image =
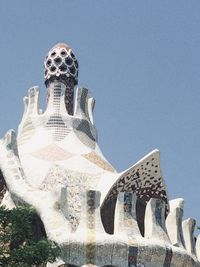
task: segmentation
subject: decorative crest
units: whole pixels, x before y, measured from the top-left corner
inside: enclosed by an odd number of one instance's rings
[[[72,50],[67,44],[63,43],[59,43],[53,47],[48,53],[45,59],[44,63],[45,75],[44,73],[45,83],[48,88],[49,84],[54,81],[59,81],[63,83],[67,86],[74,84],[75,86],[78,82],[78,62]]]

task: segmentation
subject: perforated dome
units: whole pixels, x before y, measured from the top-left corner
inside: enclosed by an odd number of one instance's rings
[[[78,83],[78,62],[72,50],[67,44],[63,43],[59,43],[53,47],[48,53],[48,54],[45,59],[44,64],[45,74],[44,72],[45,83],[47,87],[50,82],[57,80],[69,85],[71,83],[75,85]]]

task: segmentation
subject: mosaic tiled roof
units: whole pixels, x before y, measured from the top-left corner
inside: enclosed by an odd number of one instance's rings
[[[60,246],[62,253],[55,263],[47,263],[48,267],[66,266],[71,267],[104,267],[108,266],[121,267],[196,267],[200,266],[200,236],[195,240],[194,234],[195,220],[191,219],[183,220],[183,199],[168,200],[166,188],[160,165],[160,155],[158,150],[154,150],[128,169],[119,173],[114,168],[106,159],[100,149],[97,140],[97,132],[93,117],[94,99],[88,89],[79,86],[75,87],[78,83],[78,62],[71,48],[65,44],[58,44],[50,50],[45,60],[45,82],[47,89],[47,105],[46,110],[42,111],[39,105],[39,87],[32,87],[24,99],[24,113],[16,135],[12,129],[0,140],[0,193],[1,205],[12,208],[18,205],[33,206],[37,213],[45,230],[45,235]]]

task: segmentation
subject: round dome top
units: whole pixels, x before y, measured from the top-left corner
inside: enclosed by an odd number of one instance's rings
[[[44,62],[44,67],[45,73],[44,75],[46,87],[51,82],[56,81],[54,80],[60,81],[67,85],[68,84],[72,84],[72,82],[75,86],[78,82],[78,62],[72,50],[68,44],[64,43],[58,43],[51,49],[50,50],[47,55]]]

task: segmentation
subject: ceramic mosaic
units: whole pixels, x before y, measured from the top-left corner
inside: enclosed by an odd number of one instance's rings
[[[45,59],[45,84],[47,88],[47,108],[42,112],[39,103],[39,87],[32,87],[24,99],[24,113],[18,129],[18,135],[11,129],[0,141],[0,193],[1,205],[12,208],[18,205],[33,206],[43,223],[47,237],[59,245],[62,252],[60,257],[53,263],[47,263],[48,267],[66,266],[71,267],[161,267],[200,267],[200,235],[194,239],[195,220],[190,218],[183,221],[183,199],[168,200],[165,183],[161,172],[159,150],[154,150],[130,168],[122,172],[118,173],[104,157],[97,143],[97,134],[93,117],[94,100],[88,89],[78,86],[78,62],[71,48],[65,44],[58,44],[50,50]]]
[[[82,155],[87,159],[93,163],[97,165],[101,168],[108,171],[113,172],[114,172],[114,171],[113,167],[109,164],[93,151],[87,154]]]
[[[62,168],[58,165],[54,165],[48,172],[45,179],[40,187],[40,189],[45,191],[49,191],[53,188],[55,188],[60,186],[65,187],[67,188],[68,196],[68,204],[69,220],[71,224],[73,230],[75,230],[76,229],[78,225],[80,220],[81,204],[81,194],[90,188],[96,188],[98,182],[99,176],[92,175],[87,173],[73,172],[73,171]]]
[[[59,161],[66,160],[72,157],[73,155],[73,154],[65,150],[54,144],[54,145],[52,144],[32,153],[32,157],[33,156],[42,160],[51,161]]]
[[[164,200],[167,205],[167,196],[166,189],[163,178],[161,173],[159,159],[159,152],[155,152],[149,157],[145,159],[138,164],[127,171],[123,173],[114,185],[110,190],[105,200],[106,201],[118,195],[119,192],[135,192],[138,198],[144,199],[147,202],[151,198],[160,198]]]
[[[74,91],[74,87],[77,83],[78,79],[78,62],[71,48],[65,44],[59,44],[51,49],[48,54],[45,60],[44,67],[45,65],[45,81],[46,85],[47,85],[55,80],[63,81],[62,82],[66,84],[65,103],[66,109],[68,112],[68,114],[72,115],[73,113],[73,105]]]

